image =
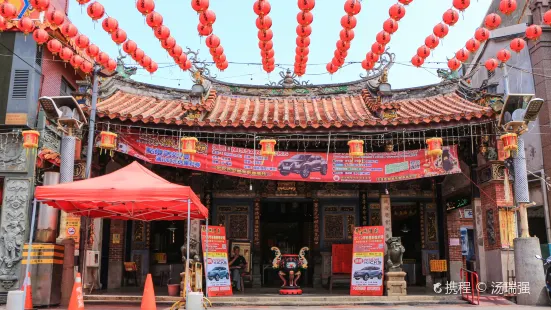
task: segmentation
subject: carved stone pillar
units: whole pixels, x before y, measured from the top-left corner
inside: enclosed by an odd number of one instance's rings
[[[392,228],[391,209],[391,205],[390,196],[383,193],[380,197],[381,218],[381,222],[385,229],[385,240],[389,240],[392,236]]]

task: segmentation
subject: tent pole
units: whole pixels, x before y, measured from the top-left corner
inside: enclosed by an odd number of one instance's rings
[[[189,279],[189,275],[188,275],[190,256],[189,258],[190,248],[190,231],[191,225],[190,212],[191,202],[189,198],[187,201],[188,202],[187,215],[187,232],[186,259],[186,279],[190,280]],[[190,283],[186,283],[186,295],[187,297],[189,292],[188,288]]]
[[[34,236],[35,219],[36,215],[37,199],[36,201],[36,197],[33,201],[33,205],[30,230],[29,242],[29,246],[27,252],[27,256],[26,269],[24,277],[26,279],[30,269],[30,260],[32,248],[32,244]],[[24,287],[24,296],[26,299],[27,289],[27,285],[23,285]]]
[[[208,262],[209,244],[209,224],[208,215],[206,218],[206,241],[205,239],[206,247],[206,256],[204,259],[205,264],[204,268],[205,272],[205,276],[207,273]],[[207,298],[209,297],[208,290],[208,286],[205,291],[206,292],[206,296]]]

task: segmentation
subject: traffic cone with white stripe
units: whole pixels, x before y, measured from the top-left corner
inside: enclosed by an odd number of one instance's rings
[[[70,299],[69,304],[68,310],[84,310],[84,305],[82,289],[82,284],[81,275],[82,274],[78,273],[77,274],[73,288],[72,294]]]
[[[28,272],[26,277],[25,278],[22,290],[25,291],[25,287],[26,289],[25,302],[24,306],[24,310],[31,310],[36,309],[33,307],[32,298],[32,289],[30,272]]]

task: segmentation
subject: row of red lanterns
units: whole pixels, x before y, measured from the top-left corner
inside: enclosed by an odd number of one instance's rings
[[[344,28],[339,32],[340,40],[337,41],[336,49],[334,53],[334,56],[330,62],[326,66],[327,71],[331,74],[335,73],[344,63],[349,49],[350,49],[351,43],[355,36],[353,28],[355,28],[357,23],[355,15],[359,14],[361,10],[361,4],[360,0],[347,0],[344,5],[344,9],[346,13],[341,19],[341,25]]]
[[[262,60],[263,70],[270,74],[275,68],[275,53],[273,47],[273,31],[271,30],[272,22],[271,18],[268,16],[271,10],[271,6],[268,0],[257,0],[253,5],[253,10],[257,16],[256,23],[258,30],[258,34],[257,36],[259,40],[259,47]]]
[[[305,74],[306,70],[306,66],[308,59],[310,41],[309,37],[311,33],[311,24],[313,21],[313,15],[311,11],[315,8],[315,0],[298,0],[298,6],[300,11],[297,15],[297,23],[298,21],[296,44],[297,46],[295,51],[296,53],[294,67],[294,71],[296,75],[301,76]],[[310,26],[309,30],[305,28]]]
[[[216,15],[214,11],[209,9],[209,0],[191,0],[191,6],[199,15],[199,22],[197,29],[200,36],[207,36],[206,42],[205,42],[215,63],[217,68],[222,71],[226,69],[228,66],[227,58],[221,45],[219,37],[213,34],[213,25],[216,20]],[[186,62],[189,66],[191,69],[191,62]]]
[[[366,58],[362,62],[362,68],[365,70],[371,70],[379,59],[381,55],[385,52],[386,46],[391,40],[391,35],[395,33],[398,29],[398,22],[405,16],[406,12],[404,5],[408,5],[414,0],[399,0],[399,2],[391,6],[389,10],[389,14],[390,18],[386,20],[383,24],[383,30],[377,34],[376,38],[376,42],[372,43],[371,50],[366,54]]]

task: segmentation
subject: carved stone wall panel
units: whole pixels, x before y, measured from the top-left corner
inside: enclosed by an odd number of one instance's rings
[[[0,291],[6,291],[20,288],[19,279],[23,249],[24,244],[27,239],[28,216],[31,196],[30,192],[31,188],[31,183],[29,179],[24,179],[8,178],[5,182],[4,188],[3,207],[1,211],[0,234]]]
[[[22,146],[23,143],[21,135],[17,133],[10,133],[6,134],[0,134],[0,172],[17,173],[27,173],[27,155],[26,151]]]
[[[345,215],[324,215],[324,240],[340,240],[345,238],[344,233],[344,219]]]
[[[227,232],[229,232],[229,239],[248,239],[248,220],[249,218],[247,214],[233,214],[229,216],[229,222]]]

